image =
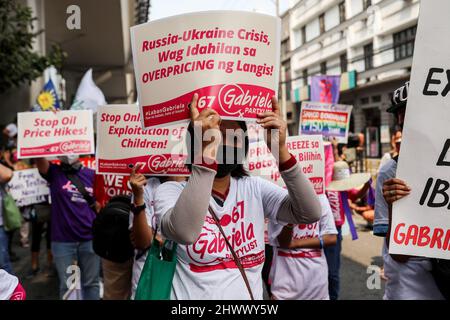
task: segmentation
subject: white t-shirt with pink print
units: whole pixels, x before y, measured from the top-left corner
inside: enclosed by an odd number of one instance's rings
[[[269,225],[269,240],[274,249],[272,265],[270,275],[272,296],[278,300],[329,300],[328,285],[328,268],[326,258],[323,249],[283,249],[278,247],[279,245],[277,238],[283,229],[282,225],[271,222]],[[319,236],[330,234],[337,234],[333,214],[328,200],[325,195],[318,195],[322,208],[322,215],[320,221],[312,224],[304,225],[295,225],[293,231],[293,238],[298,239],[319,238]]]
[[[245,270],[255,299],[263,299],[263,286],[261,272],[265,258],[264,249],[265,217],[274,222],[283,199],[287,196],[287,191],[267,181],[257,177],[244,177],[240,179],[231,178],[229,191],[223,206],[219,206],[213,198],[210,199],[210,205],[218,217],[222,227],[237,255],[241,258],[241,262]],[[208,211],[201,233],[193,245],[178,245],[177,254],[177,265],[172,288],[171,299],[178,300],[196,299],[203,300],[221,300],[226,299],[249,300],[250,297],[244,281],[221,234],[212,217]],[[157,189],[155,196],[155,214],[159,225],[162,215],[175,206],[178,198],[183,190],[183,184],[175,182],[166,182]]]

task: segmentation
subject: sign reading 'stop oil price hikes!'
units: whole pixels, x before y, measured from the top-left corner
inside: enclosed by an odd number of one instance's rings
[[[400,155],[398,164],[397,177],[407,183],[411,189],[411,194],[394,203],[389,248],[390,253],[446,259],[450,259],[450,107],[450,38],[447,36],[450,30],[450,0],[434,0],[432,1],[421,1],[420,12],[413,62]]]
[[[346,144],[348,140],[349,125],[351,116],[352,106],[348,105],[344,105],[310,102],[303,102],[301,109],[299,135],[315,135],[320,134],[329,140],[335,138],[340,143]]]
[[[41,112],[28,112],[18,113],[18,158],[30,158],[65,155],[72,154],[93,154],[95,151],[94,144],[93,121],[92,111],[88,110],[81,110],[77,111]]]
[[[176,16],[131,27],[131,36],[134,65],[142,122],[144,128],[189,120],[188,106],[195,92],[199,94],[198,110],[210,107],[217,111],[223,119],[252,120],[259,113],[272,110],[271,99],[277,93],[279,73],[280,49],[280,19],[272,16],[254,13],[231,11],[211,11]]]

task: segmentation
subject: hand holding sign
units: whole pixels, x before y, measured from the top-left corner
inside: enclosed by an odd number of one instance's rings
[[[142,167],[142,165],[136,164],[138,165],[134,166],[131,172],[130,179],[130,184],[133,192],[135,205],[139,206],[143,204],[144,204],[144,199],[143,197],[144,193],[144,189],[143,189],[147,182],[146,178],[143,174],[139,173],[139,171]]]
[[[275,94],[278,87],[281,34],[281,18],[255,13],[231,11],[209,11],[175,16],[131,27],[131,40],[136,81],[143,126],[145,129],[163,124],[189,120],[189,114],[185,108],[194,93],[200,94],[199,105],[200,110],[206,106],[215,110],[225,120],[254,120],[257,113],[270,111],[270,97]]]
[[[282,163],[290,159],[290,155],[286,146],[286,138],[287,124],[281,116],[280,109],[277,99],[274,97],[272,97],[272,105],[273,111],[269,112],[265,112],[257,115],[258,117],[257,123],[261,125],[267,132],[265,136],[267,145],[271,152],[276,155],[275,148],[279,148],[279,162]]]
[[[390,179],[386,181],[385,181],[383,185],[383,196],[385,199],[387,203],[392,204],[392,203],[401,199],[409,195],[411,191],[411,188],[407,186],[405,182],[399,179]]]
[[[207,108],[199,112],[197,105],[199,99],[198,94],[195,93],[189,106],[191,122],[194,129],[194,137],[199,146],[201,141],[203,158],[216,159],[217,151],[221,141],[222,136],[221,135],[220,128],[221,118],[217,112],[211,108]]]

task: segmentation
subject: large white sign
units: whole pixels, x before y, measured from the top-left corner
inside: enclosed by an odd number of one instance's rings
[[[450,31],[450,1],[446,0],[421,1],[419,24],[415,46],[415,50],[405,123],[403,134],[397,177],[405,181],[412,189],[411,194],[394,204],[390,240],[389,253],[450,259],[450,130],[450,40],[447,35]]]
[[[317,194],[323,194],[325,191],[325,162],[323,138],[317,135],[297,136],[288,137],[286,143],[289,151],[296,159],[299,162],[303,172],[310,180],[314,187]],[[246,168],[252,176],[259,176],[273,182],[281,187],[285,186],[284,182],[278,169],[278,165],[274,157],[263,140],[259,140],[250,143],[249,147],[248,158],[246,162]]]
[[[45,201],[45,197],[49,195],[49,191],[48,184],[40,175],[37,169],[28,169],[15,171],[14,170],[13,177],[8,184],[10,194],[16,201],[17,206],[23,206],[38,203]]]
[[[210,11],[176,16],[131,27],[131,36],[134,66],[143,127],[146,128],[167,123],[185,121],[189,118],[189,111],[187,107],[194,93],[198,93],[200,97],[198,106],[200,110],[207,107],[213,108],[225,119],[255,119],[258,113],[272,110],[271,97],[276,95],[278,86],[280,53],[280,18],[256,13],[229,11]]]
[[[18,158],[32,158],[73,154],[93,154],[95,151],[94,144],[93,121],[92,110],[82,110],[78,111],[38,112],[28,112],[18,113]]]
[[[141,173],[155,175],[188,175],[189,171],[185,166],[186,155],[185,140],[187,126],[183,124],[176,124],[142,130],[138,105],[132,105],[108,105],[99,107],[97,115],[97,174],[130,174],[132,167],[139,163],[141,167]]]

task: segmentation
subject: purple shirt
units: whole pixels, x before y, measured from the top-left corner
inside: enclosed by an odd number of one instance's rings
[[[59,165],[50,164],[48,173],[44,178],[50,183],[51,207],[51,240],[59,242],[75,242],[92,240],[92,227],[93,221],[96,215],[76,187],[69,181]],[[95,171],[88,168],[82,167],[77,175],[91,196],[93,196],[93,190]]]

